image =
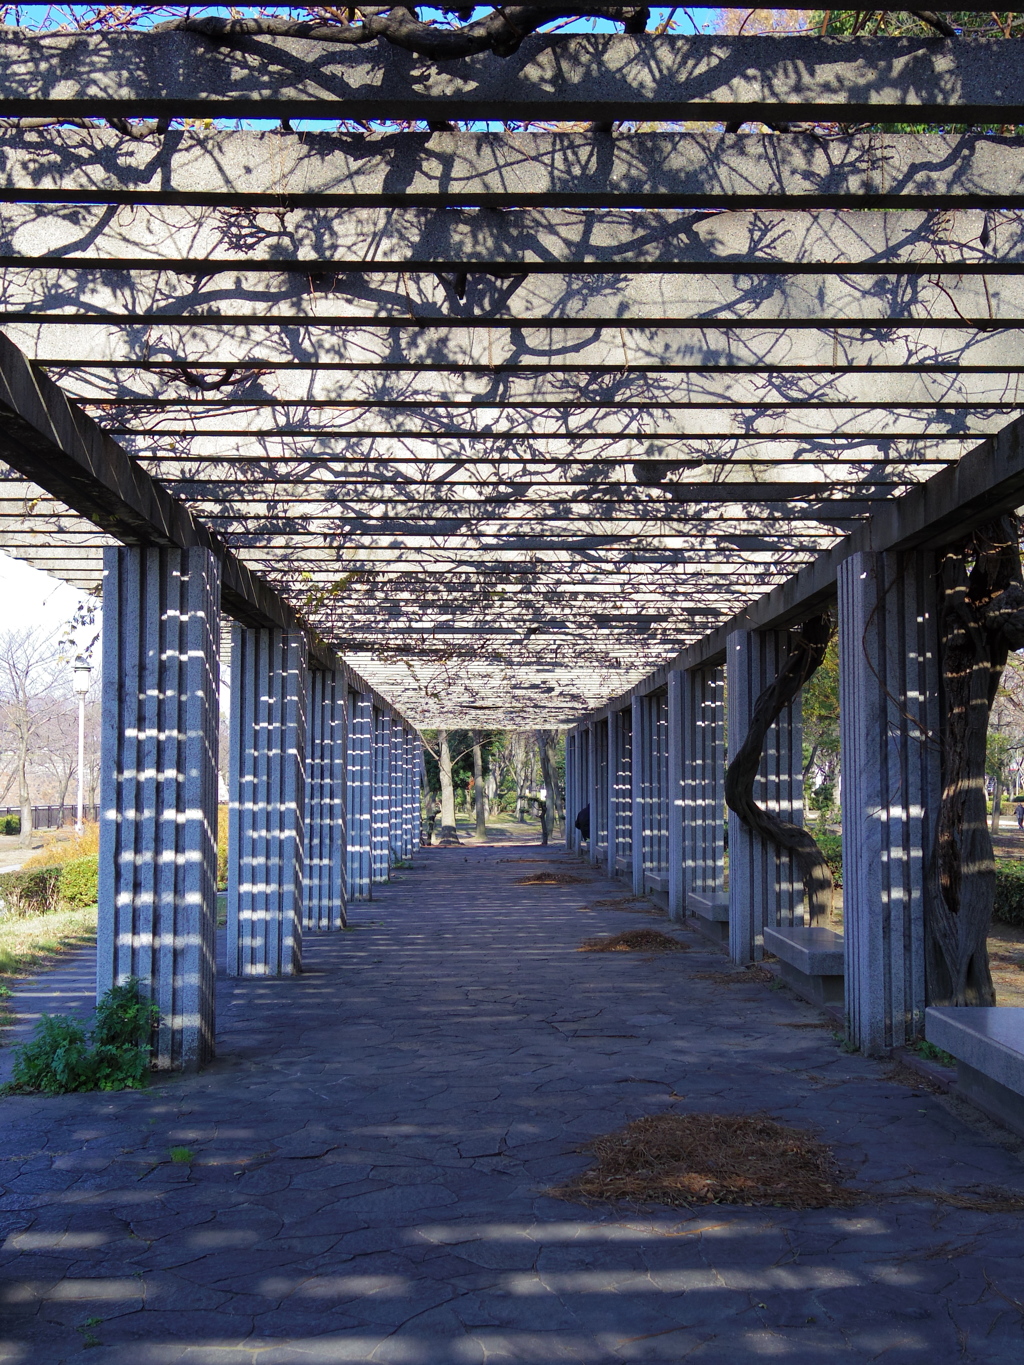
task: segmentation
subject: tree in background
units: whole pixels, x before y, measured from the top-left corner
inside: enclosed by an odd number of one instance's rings
[[[807,807],[818,812],[819,823],[823,825],[837,816],[840,767],[839,660],[837,641],[833,637],[828,646],[822,663],[804,686],[801,693],[803,728],[803,772]]]

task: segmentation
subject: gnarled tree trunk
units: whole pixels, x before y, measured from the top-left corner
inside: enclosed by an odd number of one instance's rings
[[[791,637],[792,649],[776,679],[760,695],[754,708],[748,733],[741,747],[728,766],[725,777],[725,798],[727,804],[751,830],[794,857],[804,886],[809,922],[814,924],[831,915],[833,900],[833,877],[823,855],[810,831],[773,815],[757,804],[753,793],[767,734],[771,726],[821,664],[831,636],[831,620],[824,615],[808,619]]]
[[[942,686],[942,796],[932,871],[932,890],[926,914],[927,993],[930,1004],[993,1005],[995,1001],[986,943],[994,901],[995,871],[992,842],[986,818],[985,773],[989,716],[1009,650],[1024,647],[1024,585],[1021,580],[1018,517],[1009,514],[979,528],[968,540],[944,554],[940,571],[939,639]]]

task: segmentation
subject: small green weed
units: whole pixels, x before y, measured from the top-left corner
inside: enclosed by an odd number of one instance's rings
[[[169,1153],[172,1163],[177,1164],[191,1164],[195,1159],[195,1154],[193,1150],[186,1146],[176,1146],[169,1149]]]
[[[834,1031],[829,1035],[835,1043],[840,1051],[847,1054],[857,1053],[859,1051],[858,1047],[841,1032]]]
[[[957,1064],[955,1057],[926,1040],[922,1039],[911,1045],[911,1050],[923,1059],[928,1060],[949,1068],[955,1068]]]
[[[98,1347],[104,1344],[94,1334],[91,1329],[101,1325],[104,1319],[94,1316],[87,1319],[82,1323],[76,1326],[76,1330],[83,1335],[83,1348],[88,1349]]]
[[[144,1087],[148,1082],[151,1055],[150,1036],[160,1016],[157,1007],[141,996],[138,981],[132,980],[108,990],[97,1004],[90,1030],[80,1021],[65,1015],[42,1015],[32,1040],[17,1050],[11,1083],[4,1087],[2,1093],[40,1093],[48,1095],[95,1090],[110,1091]]]

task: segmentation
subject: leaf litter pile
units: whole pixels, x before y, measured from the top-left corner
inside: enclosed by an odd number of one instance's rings
[[[639,1118],[618,1131],[597,1137],[576,1150],[592,1152],[597,1160],[587,1171],[547,1193],[559,1198],[584,1202],[625,1200],[674,1206],[725,1204],[794,1208],[850,1207],[859,1196],[841,1185],[841,1173],[829,1147],[805,1133],[762,1116],[684,1115],[664,1114]]]
[[[540,872],[516,879],[514,884],[523,886],[538,885],[561,886],[587,883],[592,879],[578,876],[569,873],[557,872]]]
[[[688,951],[688,945],[660,931],[652,929],[639,929],[625,931],[609,936],[601,936],[585,940],[577,951],[588,952],[646,952],[655,953]]]

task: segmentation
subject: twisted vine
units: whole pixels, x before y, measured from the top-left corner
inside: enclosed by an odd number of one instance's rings
[[[745,740],[725,772],[725,801],[750,830],[793,857],[803,881],[809,923],[815,924],[831,916],[834,887],[832,873],[810,830],[770,814],[754,800],[754,789],[768,731],[823,661],[832,632],[832,622],[826,614],[807,619],[791,637],[791,650],[777,677],[759,696],[754,708]]]
[[[546,24],[558,19],[599,17],[621,22],[626,33],[644,33],[651,14],[646,6],[596,5],[523,5],[498,7],[485,17],[451,28],[442,28],[419,20],[415,5],[356,5],[347,7],[348,21],[329,23],[278,18],[234,18],[219,16],[186,16],[155,25],[153,31],[183,31],[197,33],[216,40],[256,36],[279,36],[358,46],[381,39],[420,56],[441,60],[465,58],[489,51],[503,58],[515,54],[524,39]],[[451,10],[462,15],[468,11]]]
[[[1019,545],[1019,523],[1016,514],[1006,514],[985,525],[942,556],[940,566],[939,649],[942,686],[941,800],[933,864],[933,889],[926,909],[926,948],[928,999],[932,1004],[993,1005],[995,998],[988,959],[987,938],[995,895],[994,852],[987,819],[985,771],[989,717],[1009,650],[1024,648],[1024,594]]]

